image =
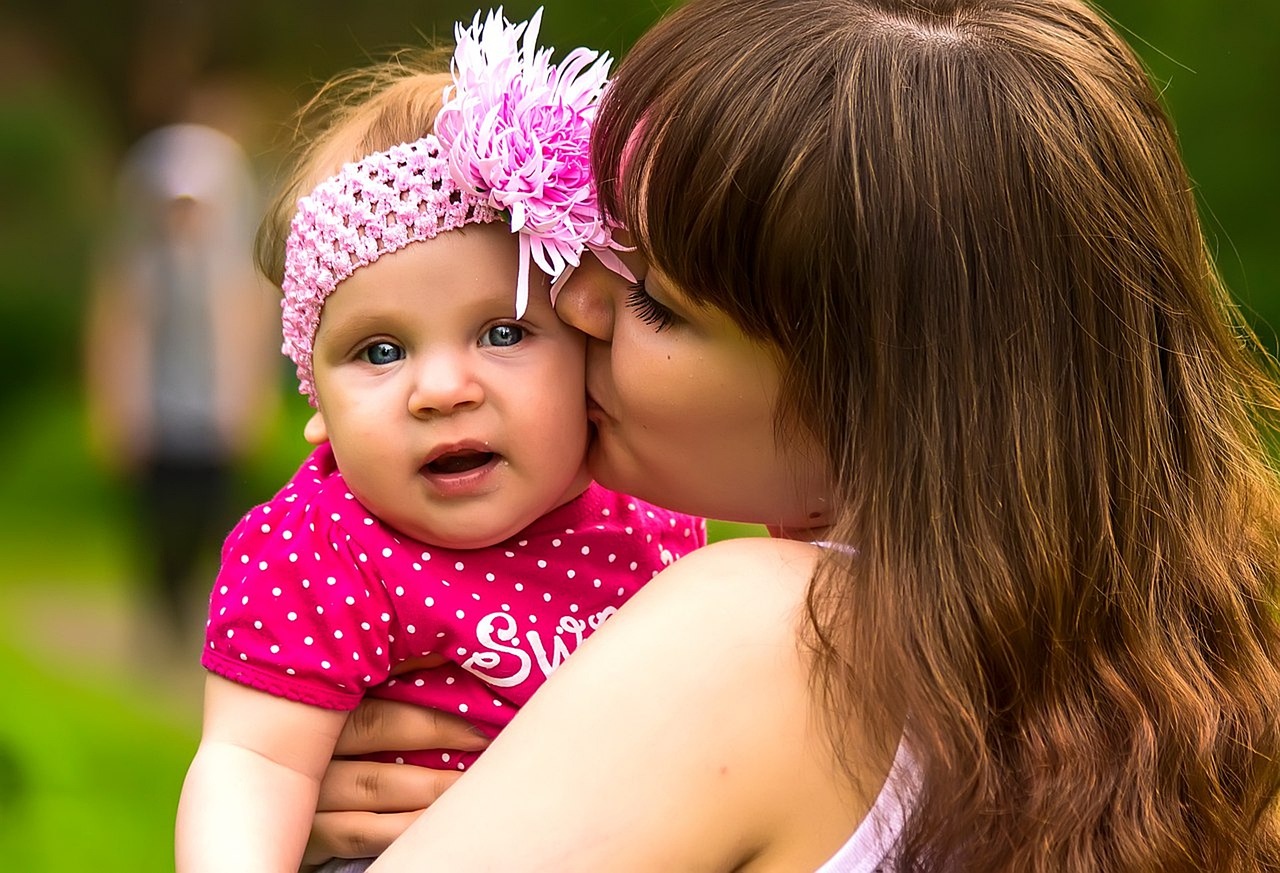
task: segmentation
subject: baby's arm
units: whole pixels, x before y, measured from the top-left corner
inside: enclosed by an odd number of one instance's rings
[[[211,674],[206,681],[202,740],[184,782],[177,818],[176,855],[178,873],[273,871],[277,873],[295,873],[302,858],[317,800],[319,783],[348,714],[281,699]]]

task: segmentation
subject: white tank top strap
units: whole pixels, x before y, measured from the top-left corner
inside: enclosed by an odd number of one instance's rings
[[[878,873],[887,869],[917,790],[917,779],[913,762],[904,742],[900,742],[888,776],[872,807],[846,844],[815,873]]]

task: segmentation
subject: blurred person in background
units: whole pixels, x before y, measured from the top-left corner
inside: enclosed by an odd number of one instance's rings
[[[158,607],[174,643],[189,637],[192,593],[206,591],[205,572],[234,518],[236,472],[257,445],[279,389],[276,375],[275,298],[253,268],[252,240],[260,214],[259,192],[248,157],[236,140],[208,126],[183,123],[158,128],[140,139],[126,154],[119,169],[113,210],[94,277],[87,323],[86,376],[92,443],[106,464],[125,478],[133,493],[136,568],[146,586],[148,606]]]

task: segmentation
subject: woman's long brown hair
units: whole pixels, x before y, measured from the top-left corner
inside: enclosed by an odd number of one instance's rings
[[[641,251],[697,299],[724,309],[750,334],[777,347],[785,374],[779,433],[800,425],[817,434],[828,452],[842,504],[830,537],[857,549],[852,561],[835,552],[811,584],[809,636],[836,743],[859,721],[906,734],[923,782],[903,839],[900,869],[942,871],[1251,871],[1280,869],[1274,805],[1280,780],[1280,491],[1264,445],[1277,428],[1276,371],[1230,303],[1211,263],[1172,128],[1136,56],[1094,10],[1078,0],[692,0],[643,38],[621,64],[598,120],[595,161],[605,210],[633,229]]]

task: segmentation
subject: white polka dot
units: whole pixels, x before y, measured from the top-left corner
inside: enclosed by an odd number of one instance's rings
[[[278,587],[273,587],[272,592],[273,596],[278,597],[282,595],[282,590]]]
[[[552,547],[558,547],[562,545],[562,540],[558,538],[553,538],[551,542]]]
[[[414,625],[411,624],[406,626],[406,629],[409,634],[413,634],[417,631]]]
[[[254,626],[256,630],[261,630],[263,626],[262,622],[260,620],[254,622]]]
[[[424,600],[424,604],[428,607],[433,607],[435,603],[434,598],[430,597],[426,597]]]
[[[333,635],[335,639],[343,639],[343,634],[340,629],[334,629]]]
[[[610,554],[607,559],[609,563],[613,563],[616,559],[617,558],[616,554]]]
[[[344,601],[349,605],[354,605],[355,601],[354,597],[349,595]]]
[[[418,687],[423,687],[425,684],[425,679],[419,678],[414,681],[414,685]]]
[[[317,605],[316,607],[316,611],[318,615],[323,615],[324,613],[324,609],[322,605]]]
[[[464,562],[458,561],[454,565],[456,570],[461,571],[464,569]]]
[[[375,650],[375,654],[379,656],[383,655],[383,651],[382,647],[376,647]]]
[[[293,532],[289,530],[285,530],[282,534],[282,538],[287,541],[292,539],[293,536]]]
[[[352,656],[353,661],[358,661],[360,660],[360,656],[358,652],[354,652],[353,651]]]
[[[547,568],[547,561],[543,559],[539,559],[537,562],[537,566],[540,568]]]
[[[456,615],[458,619],[465,619],[465,612],[460,609],[456,611]]]
[[[441,754],[441,760],[446,763],[449,763],[451,760],[451,755],[446,752]]]
[[[415,562],[412,564],[412,568],[416,571],[422,571],[422,564]]]
[[[381,620],[385,622],[389,621],[391,617],[388,613],[384,612],[380,615]]]
[[[229,639],[234,637],[234,629],[228,629],[226,632],[226,637]]]
[[[529,617],[530,622],[532,623],[536,623],[538,619],[536,615],[531,614]]]
[[[450,686],[454,685],[456,681],[456,677],[448,677],[445,684]]]
[[[607,516],[611,515],[611,510],[608,508],[604,508],[601,513],[603,516]]]
[[[635,511],[637,507],[635,503],[634,502],[630,502],[627,504],[627,508],[632,511]]]
[[[247,595],[242,597],[241,601],[242,605],[247,605],[249,601],[249,597]]]
[[[307,590],[310,586],[310,582],[309,579],[304,578],[301,583],[303,588]]]
[[[579,607],[576,603],[574,604],[570,604],[570,613],[576,613],[579,611]]]
[[[258,566],[259,570],[264,571],[268,569],[268,563],[264,560],[259,562]]]
[[[389,547],[384,547],[382,551],[382,557],[391,557],[393,553],[392,549]]]
[[[523,591],[524,587],[522,583],[517,582],[513,587],[517,591]]]
[[[332,521],[337,522],[341,520],[340,514],[335,512],[336,513],[332,513],[330,517]]]
[[[526,539],[518,541],[518,545],[521,547],[524,547],[528,545],[528,541],[529,540]]]
[[[543,596],[544,601],[549,603],[552,598],[551,592],[545,592]]]
[[[572,579],[576,577],[576,572],[573,568],[566,571],[567,578]]]
[[[405,762],[404,758],[402,757],[397,756],[395,759],[395,763],[400,764],[404,764]]]
[[[456,651],[458,656],[465,656],[467,653],[467,649],[459,647]]]
[[[496,698],[492,701],[494,706],[499,707],[503,705],[502,701]]]
[[[492,573],[487,573],[485,577],[487,581],[495,581],[495,575]]]
[[[367,622],[361,622],[361,628],[366,631],[371,630],[371,625]]]
[[[228,587],[224,585],[219,589],[221,595],[226,595],[228,592]]]
[[[241,564],[248,564],[250,560],[249,555],[245,554],[241,556]]]
[[[327,670],[331,668],[331,663],[327,660],[322,660],[320,663],[323,669]]]
[[[310,646],[312,645],[314,641],[312,637],[308,635],[304,637],[303,641],[305,645]]]
[[[588,555],[590,552],[590,546],[584,545],[581,549],[581,555]]]
[[[287,668],[286,671],[287,674],[293,676],[291,675],[296,675],[296,671],[292,668]]]
[[[368,559],[366,553],[360,553],[358,556],[358,560],[363,563],[363,562],[367,562]],[[336,543],[335,545],[335,551],[336,549]]]
[[[514,552],[510,551],[505,551],[504,554],[507,558],[514,558],[515,556]]]
[[[634,571],[636,570],[638,566],[637,562],[633,561],[632,561],[629,566],[630,571]]]
[[[297,553],[291,553],[289,556],[289,561],[292,563],[296,562],[298,559]]]
[[[423,551],[420,556],[423,561],[430,561],[430,553]]]
[[[290,621],[296,621],[297,617],[297,613],[291,610],[287,615],[287,619]]]
[[[278,654],[280,650],[279,645],[273,644],[270,648],[271,654]]]
[[[394,590],[395,596],[403,596],[405,592],[404,586],[397,586]]]
[[[247,656],[244,652],[239,655],[240,660],[244,661],[248,661]]]
[[[262,533],[266,534],[270,533],[271,529],[269,524],[263,523],[260,528]]]
[[[459,711],[462,713],[468,712],[469,706],[465,703],[460,703],[458,706]]]

